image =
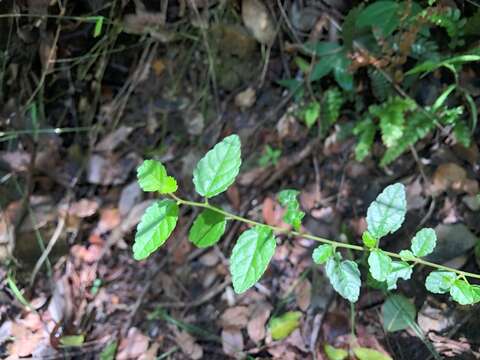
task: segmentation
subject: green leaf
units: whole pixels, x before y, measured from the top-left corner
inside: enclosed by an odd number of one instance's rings
[[[354,85],[353,80],[353,74],[349,69],[351,64],[351,60],[347,57],[345,52],[340,52],[335,58],[333,68],[333,74],[336,81],[341,88],[348,92],[354,91],[353,90]]]
[[[341,50],[341,46],[337,43],[335,42],[331,42],[319,41],[317,42],[308,42],[305,44],[305,48],[317,57],[322,57],[332,55],[337,53]]]
[[[353,348],[353,351],[358,360],[393,360],[390,356],[376,350],[363,347],[355,347],[357,348]]]
[[[224,215],[209,209],[205,209],[198,215],[191,228],[189,234],[189,240],[199,248],[203,248],[214,245],[222,236],[225,230],[227,221]]]
[[[474,303],[477,296],[476,292],[474,290],[470,284],[463,280],[458,279],[453,282],[450,288],[450,294],[455,301],[462,305],[469,305]]]
[[[158,192],[161,194],[174,193],[177,189],[177,185],[176,180],[172,177],[167,175],[166,169],[162,163],[158,161],[154,160],[145,160],[142,164],[137,170],[137,176],[138,182],[143,191],[148,192]]]
[[[300,320],[302,316],[302,313],[298,311],[289,311],[277,317],[273,317],[269,322],[268,326],[273,340],[281,340],[285,338],[291,334],[294,330],[298,328],[300,324]]]
[[[286,208],[286,212],[283,216],[283,220],[288,224],[293,226],[296,231],[300,230],[301,222],[305,214],[305,213],[299,210],[300,205],[297,198],[299,191],[291,189],[287,189],[282,191],[278,195],[278,199],[281,205]]]
[[[156,202],[149,206],[142,217],[141,222],[138,224],[133,247],[133,255],[135,260],[141,260],[146,258],[161,246],[162,246],[175,228],[178,217],[178,206],[175,201],[166,199],[158,202]]]
[[[323,244],[314,249],[312,256],[313,259],[316,264],[322,264],[326,262],[333,255],[334,251],[333,246],[328,244]]]
[[[329,360],[343,360],[347,358],[348,356],[348,351],[345,350],[340,348],[336,348],[328,344],[325,344],[324,349],[324,351],[328,359]]]
[[[455,273],[447,271],[442,270],[438,270],[432,272],[427,276],[425,285],[427,290],[433,293],[439,294],[443,294],[449,292],[452,285],[458,276]]]
[[[233,286],[236,293],[243,293],[255,284],[263,274],[267,268],[276,248],[276,240],[272,232],[269,228],[262,226],[257,226],[242,233],[233,249],[230,261],[230,270],[232,277]]]
[[[371,248],[375,247],[377,243],[377,239],[371,235],[368,231],[364,231],[364,232],[362,235],[362,240],[364,244],[367,248]]]
[[[411,249],[414,255],[418,257],[422,257],[428,255],[432,253],[436,245],[436,240],[437,240],[435,231],[431,228],[424,228],[419,230],[415,236],[412,240]]]
[[[357,18],[357,26],[361,27],[364,26],[368,26],[379,29],[384,37],[389,35],[398,27],[400,18],[398,13],[399,7],[399,3],[392,1],[376,1],[361,11]]]
[[[370,205],[367,211],[367,218],[368,230],[375,238],[379,239],[387,234],[395,232],[402,224],[404,220],[406,212],[406,197],[404,184],[397,183],[387,186],[377,197],[375,201]]]
[[[406,280],[410,279],[412,272],[413,266],[405,262],[401,261],[392,261],[391,270],[386,279],[387,283],[388,290],[392,290],[397,288],[397,282],[399,278]]]
[[[70,335],[62,336],[60,339],[60,344],[65,347],[80,347],[84,344],[85,338],[86,337],[83,334],[79,335]]]
[[[401,250],[399,254],[400,255],[402,260],[405,261],[414,261],[416,259],[413,253],[409,250]]]
[[[230,135],[214,146],[198,163],[193,173],[193,180],[197,193],[207,198],[209,198],[219,194],[226,190],[235,180],[240,168],[241,162],[241,144],[238,135]]]
[[[322,57],[319,61],[315,63],[311,72],[309,75],[309,80],[310,82],[314,82],[319,80],[325,76],[330,73],[333,68],[334,64],[332,60],[333,56],[324,56],[326,57]]]
[[[357,264],[353,261],[347,260],[341,261],[334,258],[329,258],[326,265],[326,273],[334,289],[343,297],[351,302],[356,302],[358,299],[361,285],[360,272]]]
[[[358,136],[358,140],[357,144],[355,148],[355,156],[358,161],[363,161],[369,154],[374,141],[376,131],[376,127],[371,117],[367,117],[367,118],[358,123],[354,128],[353,133]]]
[[[401,295],[390,295],[385,302],[382,308],[383,320],[383,325],[385,330],[389,332],[393,332],[406,329],[415,323],[416,311],[415,307],[408,299]]]
[[[118,345],[116,339],[108,344],[107,344],[102,351],[99,356],[100,360],[114,360],[115,358],[116,353]]]
[[[309,103],[304,112],[304,119],[305,123],[309,129],[315,124],[320,114],[320,103],[317,101],[313,101]]]
[[[392,266],[392,262],[391,258],[380,249],[375,249],[370,252],[368,259],[369,268],[373,278],[379,281],[386,281],[387,277],[390,273]]]

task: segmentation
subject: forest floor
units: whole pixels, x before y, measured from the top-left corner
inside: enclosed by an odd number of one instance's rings
[[[191,176],[196,163],[212,146],[229,134],[238,134],[242,143],[243,166],[234,186],[211,202],[235,213],[274,226],[286,226],[277,196],[280,189],[298,189],[305,233],[360,245],[368,206],[386,186],[397,181],[406,185],[408,213],[402,230],[382,240],[382,248],[396,252],[409,247],[412,236],[421,225],[435,228],[439,239],[434,262],[476,273],[480,273],[479,129],[473,124],[470,143],[456,141],[450,125],[441,125],[411,145],[386,166],[379,166],[385,147],[379,134],[361,161],[356,156],[358,139],[352,130],[368,106],[381,102],[378,87],[369,84],[371,69],[385,75],[385,96],[409,96],[426,109],[444,92],[452,78],[437,70],[405,89],[391,68],[357,56],[348,70],[354,85],[348,96],[344,77],[331,74],[303,88],[301,97],[294,86],[303,76],[301,45],[307,41],[339,42],[337,24],[353,5],[343,1],[298,2],[219,1],[77,1],[0,1],[0,155],[0,357],[10,359],[29,357],[45,359],[191,359],[260,358],[333,360],[346,358],[324,350],[329,346],[347,351],[359,346],[375,350],[386,359],[424,360],[437,358],[480,359],[480,319],[477,306],[459,306],[446,295],[429,294],[423,286],[427,269],[416,269],[410,281],[400,281],[396,290],[388,293],[365,281],[358,301],[352,306],[334,291],[320,266],[311,261],[315,241],[279,236],[276,252],[260,282],[244,294],[234,294],[227,261],[237,237],[248,226],[230,221],[222,240],[212,247],[197,250],[187,235],[198,211],[184,208],[171,239],[144,262],[132,259],[135,226],[155,197],[142,192],[136,180],[136,169],[147,157],[161,161],[178,181],[180,196],[197,201]],[[480,105],[479,61],[456,70],[467,100],[452,100],[448,106],[463,105],[467,119]],[[383,305],[390,296],[403,296],[415,306],[414,321],[386,326]],[[283,319],[288,336],[274,341],[269,325],[273,319]],[[366,257],[345,253],[359,262],[363,278],[367,279]],[[345,97],[337,104],[321,97],[326,93]],[[466,2],[461,15],[469,16],[478,9]],[[324,108],[338,115],[325,126]],[[327,92],[339,82],[339,90]],[[296,319],[284,321],[286,313]]]

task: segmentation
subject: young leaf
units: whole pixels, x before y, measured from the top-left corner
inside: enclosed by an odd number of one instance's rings
[[[431,228],[424,228],[417,232],[417,233],[412,240],[411,249],[414,255],[418,257],[422,257],[428,255],[433,252],[436,245],[436,240],[437,240],[435,231]]]
[[[387,186],[377,197],[375,201],[371,203],[367,211],[367,218],[368,230],[375,238],[379,239],[387,234],[395,232],[402,224],[404,220],[406,211],[406,197],[404,184],[397,183]]]
[[[324,349],[324,351],[328,359],[329,360],[343,360],[347,358],[348,356],[348,351],[345,350],[340,348],[336,348],[328,344],[325,344]]]
[[[401,278],[405,280],[410,279],[412,272],[412,265],[402,261],[392,261],[391,270],[386,279],[387,283],[388,290],[392,290],[397,288],[397,280]]]
[[[432,272],[427,276],[425,285],[427,290],[433,293],[439,294],[443,294],[449,292],[452,285],[456,279],[457,275],[452,272],[442,270],[438,270]]]
[[[363,347],[357,347],[352,349],[355,355],[358,360],[392,360],[392,358],[388,355],[383,353],[376,350]]]
[[[323,244],[314,249],[312,256],[313,259],[316,264],[322,264],[326,262],[333,254],[333,246],[328,244]]]
[[[209,209],[204,209],[195,220],[189,232],[189,240],[199,248],[204,248],[215,244],[223,234],[225,230],[227,221],[224,215]]]
[[[176,180],[172,177],[167,175],[166,169],[163,164],[158,161],[152,160],[145,160],[142,164],[137,170],[137,176],[138,182],[143,191],[148,192],[158,192],[161,194],[174,193],[177,189],[177,185]]]
[[[362,239],[364,244],[367,248],[371,248],[375,247],[377,243],[377,239],[374,238],[368,231],[364,231],[364,232],[362,235]]]
[[[302,317],[302,313],[298,311],[289,311],[280,316],[272,318],[269,322],[268,326],[273,340],[281,340],[285,338],[290,335],[293,331],[299,327],[300,323],[300,318]]]
[[[317,101],[313,101],[308,104],[304,111],[304,119],[305,123],[309,129],[315,124],[320,114],[320,108],[321,110],[320,103]]]
[[[368,259],[369,268],[373,278],[379,281],[386,281],[387,277],[390,273],[392,266],[392,262],[391,258],[387,255],[380,249],[375,249],[370,252]]]
[[[209,198],[219,194],[226,190],[234,181],[239,171],[241,163],[241,146],[239,137],[236,135],[232,135],[225,138],[211,149],[198,163],[193,173],[193,180],[197,193],[207,198]]]
[[[289,189],[281,191],[278,195],[278,199],[281,205],[286,208],[286,212],[283,216],[283,220],[288,224],[293,226],[294,229],[298,231],[300,229],[301,223],[305,213],[299,210],[300,206],[297,197],[300,191]]]
[[[233,286],[236,293],[243,293],[255,284],[263,274],[267,268],[276,248],[276,240],[271,230],[266,227],[261,226],[257,226],[242,233],[233,249],[230,261],[230,270],[232,277]]]
[[[175,227],[178,217],[178,206],[175,201],[166,199],[158,202],[156,202],[149,206],[142,217],[141,222],[138,224],[133,247],[133,255],[135,260],[141,260],[146,258],[161,246],[163,245]]]
[[[403,296],[399,295],[392,295],[387,298],[382,308],[383,320],[384,329],[389,332],[393,332],[406,329],[415,323],[416,311],[415,307],[408,299]]]
[[[340,261],[333,258],[328,259],[326,266],[326,273],[334,289],[343,297],[351,302],[356,302],[358,299],[361,285],[360,272],[357,264],[353,261],[348,260]]]
[[[413,253],[409,250],[401,250],[399,254],[400,255],[402,260],[405,261],[414,261],[415,259],[415,257]]]
[[[474,290],[470,284],[463,280],[458,279],[453,282],[450,288],[450,294],[455,301],[462,305],[469,305],[474,303],[477,296]]]

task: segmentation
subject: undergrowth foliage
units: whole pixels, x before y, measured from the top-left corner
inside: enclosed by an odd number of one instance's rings
[[[278,240],[275,235],[282,234],[315,240],[323,243],[313,250],[312,258],[315,264],[325,264],[325,272],[335,290],[343,297],[351,302],[358,300],[362,283],[361,272],[355,259],[344,259],[339,249],[344,248],[352,250],[368,252],[368,264],[369,276],[377,282],[378,287],[388,290],[396,289],[398,279],[410,280],[414,266],[422,264],[436,269],[427,276],[425,286],[430,292],[438,294],[449,293],[454,300],[463,305],[480,302],[480,286],[470,284],[467,278],[480,278],[478,274],[469,273],[430,262],[423,259],[433,252],[437,241],[435,231],[429,227],[419,230],[412,239],[410,249],[402,250],[399,254],[381,250],[380,243],[382,238],[397,231],[403,225],[407,208],[404,184],[398,183],[387,186],[368,207],[366,219],[368,226],[362,237],[363,246],[335,241],[300,232],[301,224],[304,215],[297,199],[299,191],[290,189],[281,191],[278,195],[279,202],[286,209],[283,220],[292,226],[292,230],[267,225],[232,214],[209,203],[208,199],[220,194],[228,189],[238,175],[241,163],[241,144],[238,135],[230,135],[214,146],[198,163],[194,171],[193,180],[197,192],[205,198],[205,202],[197,202],[181,199],[174,194],[178,188],[176,180],[168,174],[163,164],[154,160],[146,160],[137,170],[138,182],[144,191],[158,193],[167,197],[155,202],[146,210],[138,226],[133,247],[133,255],[136,260],[143,260],[163,245],[175,228],[178,219],[180,206],[191,206],[203,209],[194,221],[189,233],[189,240],[196,246],[202,248],[214,245],[223,236],[228,221],[240,221],[252,226],[241,234],[233,248],[230,260],[230,270],[234,291],[241,294],[253,286],[264,274],[274,254]]]

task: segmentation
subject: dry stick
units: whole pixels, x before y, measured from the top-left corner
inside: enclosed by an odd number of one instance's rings
[[[207,203],[196,202],[182,199],[171,193],[170,196],[176,201],[178,205],[184,205],[203,208],[211,210],[223,215],[228,219],[242,222],[254,226],[259,226],[266,227],[277,233],[283,234],[294,237],[309,239],[322,243],[331,245],[335,248],[344,248],[356,251],[369,252],[375,250],[363,246],[345,243],[324,238],[313,235],[310,234],[269,225],[245,218],[228,212]],[[463,271],[438,264],[416,257],[412,257],[412,259],[405,259],[399,254],[383,250],[382,250],[385,255],[406,261],[424,265],[438,269],[456,273],[459,276],[466,279],[467,277],[480,279],[480,274],[477,274]]]

